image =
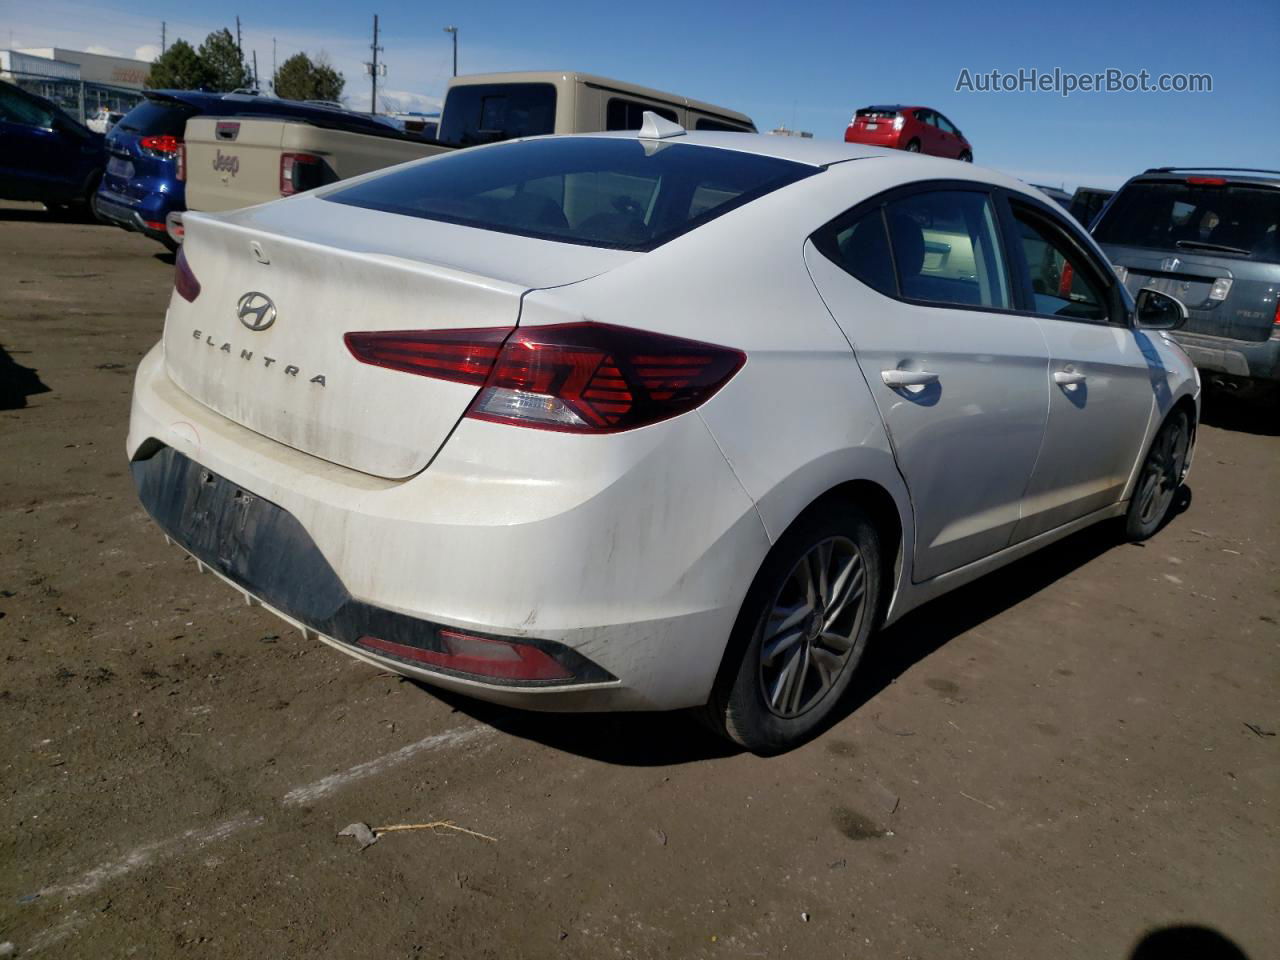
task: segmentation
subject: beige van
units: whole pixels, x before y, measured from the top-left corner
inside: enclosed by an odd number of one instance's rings
[[[602,77],[572,72],[514,72],[454,77],[446,94],[436,141],[425,141],[392,129],[371,131],[369,117],[346,114],[353,122],[343,124],[340,110],[322,125],[292,118],[254,117],[193,117],[185,129],[187,210],[222,211],[261,203],[339,180],[447,150],[527,136],[641,128],[643,112],[651,111],[690,130],[756,132],[751,119],[742,113],[692,99]],[[170,214],[169,235],[181,240],[181,214]]]
[[[590,74],[571,72],[515,72],[474,75],[456,78],[450,83],[437,135],[440,141],[456,146],[468,146],[525,136],[618,130],[640,129],[644,111],[651,111],[690,130],[756,132],[753,121],[744,114],[690,98]]]

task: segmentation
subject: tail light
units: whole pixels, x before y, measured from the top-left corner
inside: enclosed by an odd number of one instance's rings
[[[612,433],[663,421],[698,407],[718,391],[745,364],[746,354],[731,348],[605,324],[587,322],[514,329],[494,328],[467,330],[348,333],[344,339],[352,354],[363,362],[426,376],[482,386],[465,415],[476,419],[551,430],[582,433]]]
[[[1059,281],[1058,296],[1063,299],[1070,299],[1074,276],[1074,269],[1072,265],[1069,261],[1064,261]]]
[[[181,143],[177,152],[176,179],[181,182],[186,180],[187,150],[185,143]]]
[[[181,297],[189,302],[193,302],[199,296],[201,288],[199,283],[188,263],[185,253],[185,246],[178,251],[175,263],[175,290]]]
[[[323,185],[323,162],[319,156],[305,153],[283,153],[280,158],[279,187],[282,197],[305,191]]]
[[[1186,183],[1190,185],[1209,186],[1222,186],[1226,185],[1226,179],[1219,177],[1195,176],[1186,177]]]
[[[893,126],[894,131],[899,131],[903,129],[905,125],[905,117],[900,114],[894,117]]]
[[[145,136],[140,138],[139,146],[142,151],[152,156],[163,157],[173,156],[179,152],[182,142],[179,138],[171,135],[162,135],[158,136]]]
[[[1277,299],[1275,312],[1273,320],[1273,330],[1270,339],[1276,340],[1280,338],[1280,292],[1277,292]]]

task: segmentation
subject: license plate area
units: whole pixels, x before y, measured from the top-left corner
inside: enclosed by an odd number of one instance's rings
[[[129,180],[134,174],[134,168],[132,162],[126,159],[115,156],[111,156],[108,161],[107,168],[107,174]]]

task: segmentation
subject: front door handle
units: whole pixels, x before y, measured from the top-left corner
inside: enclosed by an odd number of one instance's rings
[[[924,371],[891,369],[882,371],[882,380],[888,386],[893,387],[916,386],[925,386],[937,383],[940,377],[935,373]]]
[[[1088,380],[1085,374],[1070,370],[1054,371],[1053,378],[1057,384],[1065,386],[1075,386]]]

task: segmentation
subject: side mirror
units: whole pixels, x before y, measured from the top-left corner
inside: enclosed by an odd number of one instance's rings
[[[1139,291],[1136,300],[1135,319],[1137,327],[1146,329],[1163,330],[1174,330],[1183,326],[1189,317],[1186,306],[1177,298],[1150,288],[1144,288]]]

